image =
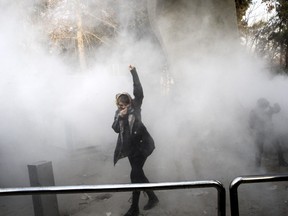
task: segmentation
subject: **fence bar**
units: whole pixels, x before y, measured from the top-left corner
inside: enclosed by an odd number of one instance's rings
[[[287,174],[285,175],[256,175],[250,176],[238,177],[233,180],[230,185],[230,200],[231,216],[239,216],[239,212],[238,193],[238,188],[241,184],[258,183],[270,182],[283,181],[288,181],[288,176]]]
[[[30,195],[41,194],[63,194],[86,193],[121,192],[153,190],[167,190],[178,189],[201,188],[216,188],[218,193],[218,216],[226,216],[226,211],[225,207],[226,203],[226,198],[225,189],[222,184],[218,181],[214,180],[208,180],[206,181],[198,181],[176,182],[153,183],[137,184],[121,184],[99,185],[88,185],[66,186],[58,186],[36,187],[8,188],[0,188],[0,196]]]

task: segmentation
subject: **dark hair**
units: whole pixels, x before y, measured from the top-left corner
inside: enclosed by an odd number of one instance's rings
[[[125,104],[130,104],[131,102],[131,100],[129,96],[125,94],[121,94],[117,99],[117,105],[120,101],[121,102]]]

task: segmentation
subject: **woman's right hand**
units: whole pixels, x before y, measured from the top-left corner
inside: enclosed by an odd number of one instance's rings
[[[125,109],[120,110],[119,115],[121,117],[125,117],[123,116],[127,115],[128,110],[128,106],[124,108]]]

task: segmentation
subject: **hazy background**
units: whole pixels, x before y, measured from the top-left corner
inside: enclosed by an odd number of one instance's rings
[[[110,1],[116,5],[116,12],[122,25],[118,36],[111,46],[101,48],[91,57],[95,59],[84,72],[70,66],[69,61],[50,53],[45,45],[41,29],[46,27],[29,22],[30,8],[36,1],[11,1],[0,2],[0,63],[0,168],[1,172],[0,185],[6,187],[29,185],[26,165],[41,160],[52,161],[57,172],[55,177],[61,184],[65,184],[66,165],[72,160],[71,154],[79,149],[94,146],[97,150],[92,154],[101,155],[107,154],[108,160],[97,160],[97,171],[100,176],[95,183],[112,183],[129,182],[129,165],[126,159],[120,160],[114,169],[112,163],[112,158],[117,136],[111,129],[115,108],[115,94],[124,91],[132,93],[132,80],[128,68],[129,63],[136,66],[144,89],[143,120],[156,141],[156,149],[147,162],[146,167],[150,180],[155,182],[170,181],[216,179],[229,183],[236,176],[256,173],[253,167],[254,147],[249,133],[248,122],[249,113],[259,97],[266,97],[272,104],[278,102],[282,108],[280,121],[275,123],[281,125],[283,132],[287,129],[286,119],[288,107],[287,99],[284,95],[288,88],[287,78],[279,76],[275,77],[270,74],[267,65],[259,59],[247,54],[237,38],[236,19],[233,9],[233,2],[220,3],[216,1],[168,1],[166,5],[161,1],[155,4],[149,0],[151,28],[155,33],[155,37],[137,37],[125,27],[136,15],[125,7],[125,1]],[[169,93],[163,94],[163,82],[169,74]],[[87,157],[83,156],[83,161],[78,160],[84,167],[93,165],[94,161],[87,161]],[[265,167],[258,172],[266,173]],[[123,169],[127,171],[123,177]],[[166,67],[167,73],[162,72]],[[144,7],[145,3],[138,3]]]

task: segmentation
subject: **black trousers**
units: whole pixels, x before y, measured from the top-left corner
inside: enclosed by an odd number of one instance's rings
[[[264,144],[266,139],[268,139],[267,135],[264,133],[258,133],[255,141],[257,150],[256,151],[256,166],[260,166],[261,164],[261,159],[263,155],[264,151]],[[282,145],[283,139],[280,137],[274,137],[270,142],[275,146],[277,153],[279,165],[287,164],[286,163],[283,153],[284,154],[281,143]]]
[[[261,160],[264,150],[264,143],[266,138],[265,133],[258,132],[256,135],[255,139],[256,149],[256,157],[255,155],[256,162],[255,160],[256,166],[260,166],[261,164]]]
[[[147,158],[140,154],[136,154],[128,157],[132,169],[130,175],[131,183],[149,183],[149,182],[147,178],[144,173],[143,168],[144,165]]]
[[[128,156],[129,161],[132,169],[131,170],[130,177],[131,179],[131,183],[149,183],[149,181],[145,175],[144,170],[143,172],[143,167],[147,158],[147,157],[144,156],[140,154],[135,154],[131,156]],[[138,206],[140,195],[140,191],[133,191],[132,196],[132,206],[136,208],[138,208]],[[146,192],[150,200],[156,196],[153,191],[149,191],[151,190],[147,191]]]

